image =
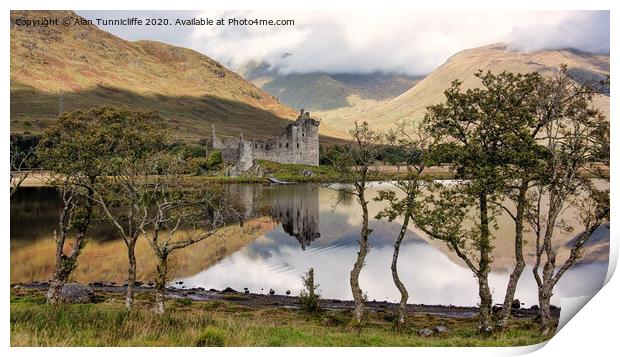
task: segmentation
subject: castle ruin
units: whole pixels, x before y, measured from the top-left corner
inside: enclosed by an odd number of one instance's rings
[[[220,150],[224,162],[232,165],[228,171],[229,176],[236,176],[251,169],[254,165],[254,160],[266,160],[286,164],[300,164],[314,166],[319,166],[319,121],[311,118],[309,113],[302,109],[296,121],[288,125],[280,135],[267,139],[244,139],[243,134],[238,138],[218,138],[215,131],[215,126],[212,126],[212,137],[207,150],[207,155],[214,150]]]

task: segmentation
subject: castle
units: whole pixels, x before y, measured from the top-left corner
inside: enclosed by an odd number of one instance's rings
[[[244,139],[243,134],[238,138],[218,138],[215,132],[216,127],[212,126],[212,137],[207,150],[207,155],[214,150],[219,150],[225,163],[232,164],[227,173],[231,176],[236,176],[251,169],[254,165],[254,160],[267,160],[287,164],[300,164],[314,166],[319,166],[319,121],[311,118],[309,113],[302,109],[296,121],[288,125],[280,135],[267,139]]]

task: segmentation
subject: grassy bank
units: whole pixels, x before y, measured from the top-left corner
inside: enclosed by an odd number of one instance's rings
[[[124,309],[122,295],[116,294],[97,295],[97,303],[56,307],[47,305],[41,292],[12,289],[10,308],[11,346],[521,346],[542,342],[535,323],[529,319],[517,319],[510,330],[486,338],[476,333],[477,322],[476,318],[451,318],[422,314],[409,315],[409,324],[400,332],[393,329],[393,312],[370,312],[361,333],[346,330],[351,313],[344,311],[328,311],[318,314],[310,314],[295,310],[272,307],[255,308],[242,306],[230,301],[199,302],[183,299],[167,302],[168,310],[164,316],[154,316],[149,310],[152,303],[151,295],[141,294],[137,295],[137,309],[131,313]],[[424,337],[417,335],[420,328],[432,328],[438,325],[446,326],[449,330],[443,334]]]

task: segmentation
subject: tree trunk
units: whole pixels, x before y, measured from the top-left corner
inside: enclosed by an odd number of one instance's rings
[[[479,248],[480,256],[478,278],[479,286],[480,308],[479,314],[480,322],[480,331],[484,334],[491,334],[493,329],[491,318],[492,318],[492,297],[488,283],[488,276],[490,269],[490,253],[491,247],[488,214],[488,205],[486,193],[481,193],[479,199],[480,207],[480,235]]]
[[[394,249],[391,266],[391,269],[393,280],[401,295],[399,307],[398,322],[398,326],[400,327],[404,326],[406,313],[406,305],[409,297],[407,289],[401,281],[398,274],[397,268],[397,264],[399,253],[401,243],[406,233],[409,221],[409,216],[410,215],[406,214],[398,236],[394,244]]]
[[[136,239],[131,239],[127,241],[128,263],[128,273],[127,282],[126,299],[125,304],[127,309],[132,309],[134,305],[134,289],[136,278],[136,264],[135,249]]]
[[[359,250],[357,258],[353,268],[350,274],[350,283],[355,305],[351,324],[354,327],[360,327],[364,313],[365,308],[363,292],[359,285],[359,277],[364,264],[365,257],[368,251],[368,240],[369,232],[368,225],[369,223],[367,202],[365,200],[364,194],[360,193],[358,197],[362,207],[363,217],[361,235],[359,243]]]
[[[549,290],[545,287],[539,294],[539,307],[541,323],[540,326],[542,334],[546,336],[550,334],[553,330],[551,313],[551,307],[550,300],[552,295]]]
[[[154,312],[157,314],[163,314],[165,310],[164,299],[165,301],[165,292],[167,280],[168,266],[168,255],[165,253],[159,255],[159,263],[157,267],[157,274],[155,288],[155,303]]]
[[[488,274],[478,276],[479,287],[480,307],[479,314],[480,324],[479,328],[480,332],[484,334],[488,334],[492,333],[493,329],[492,322],[492,297],[490,289],[488,283]]]
[[[501,312],[496,326],[501,330],[507,327],[511,312],[517,286],[521,275],[525,267],[525,262],[523,254],[523,236],[524,220],[526,204],[526,196],[528,188],[528,182],[523,182],[520,187],[517,202],[517,209],[515,217],[515,266],[510,276]]]

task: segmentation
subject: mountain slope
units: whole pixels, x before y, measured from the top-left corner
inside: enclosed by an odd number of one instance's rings
[[[544,51],[532,53],[527,53],[511,51],[506,46],[497,44],[468,50],[457,53],[412,88],[395,98],[387,101],[362,103],[350,108],[343,108],[317,113],[323,118],[324,122],[338,128],[344,129],[350,127],[355,120],[361,121],[365,120],[377,128],[388,128],[396,121],[403,119],[419,120],[423,117],[426,107],[444,101],[443,93],[454,79],[462,80],[464,89],[479,86],[480,82],[474,75],[478,70],[498,72],[506,70],[514,72],[525,72],[538,71],[542,73],[552,71],[558,68],[560,64],[567,64],[570,70],[580,77],[597,78],[605,78],[609,73],[609,56],[590,54],[567,50],[557,51]],[[600,95],[595,98],[595,104],[609,119],[609,96]]]
[[[71,11],[11,11],[11,131],[39,132],[56,120],[61,100],[64,110],[84,109],[94,105],[107,104],[123,105],[146,109],[159,109],[168,120],[179,140],[196,139],[208,137],[213,123],[223,134],[236,135],[242,132],[254,137],[271,136],[297,116],[297,111],[290,108],[217,62],[195,51],[152,41],[129,42],[103,31],[92,25],[76,26],[25,27],[14,25],[15,18],[81,18]],[[329,128],[324,125],[321,129],[322,134],[330,134]]]
[[[351,106],[350,97],[357,97],[374,100],[381,100],[392,99],[415,85],[422,78],[409,76],[401,74],[376,72],[365,74],[333,73],[318,72],[281,74],[267,63],[254,63],[250,62],[241,71],[244,77],[267,92],[278,98],[282,102],[292,107],[306,108],[310,110],[331,110]]]

